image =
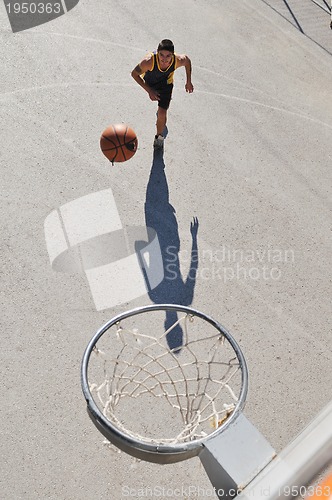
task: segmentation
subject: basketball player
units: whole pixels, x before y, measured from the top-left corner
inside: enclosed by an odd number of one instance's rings
[[[131,74],[134,79],[149,95],[151,101],[158,101],[158,107],[156,127],[156,134],[154,144],[154,148],[162,148],[164,140],[163,133],[167,119],[167,111],[169,107],[171,99],[173,87],[173,79],[174,71],[180,67],[185,67],[186,73],[186,82],[185,86],[186,92],[192,93],[194,89],[191,80],[191,72],[192,74],[191,62],[188,56],[184,54],[180,55],[174,53],[174,46],[171,40],[165,39],[159,43],[157,51],[146,56],[134,69]]]

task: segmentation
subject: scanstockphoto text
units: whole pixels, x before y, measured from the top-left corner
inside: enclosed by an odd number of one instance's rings
[[[216,250],[207,249],[191,251],[182,251],[178,253],[176,246],[169,246],[165,249],[164,258],[165,280],[176,280],[179,276],[180,269],[179,262],[184,267],[188,267],[188,275],[187,279],[220,280],[225,283],[231,281],[277,281],[281,279],[285,270],[295,262],[295,253],[293,249],[273,248],[269,246],[257,248],[258,249],[233,248],[229,246],[223,246]]]
[[[204,488],[197,485],[175,487],[169,486],[159,486],[157,485],[153,487],[147,487],[135,488],[127,486],[122,486],[122,497],[127,498],[173,498],[216,498],[216,495],[225,496],[226,490],[216,488],[211,486],[211,488]],[[231,498],[240,493],[240,490],[233,490],[227,491],[230,496],[227,498]]]
[[[216,498],[216,496],[228,498],[233,498],[241,493],[243,489],[229,488],[231,489],[216,488],[212,486],[207,488],[196,485],[183,486],[177,487],[156,485],[152,487],[138,487],[122,486],[122,497],[125,498],[205,498]],[[270,498],[272,494],[278,494],[278,497],[297,498],[302,498],[309,497],[313,495],[322,499],[329,497],[332,493],[330,486],[313,485],[307,486],[286,485],[277,488],[272,486],[252,488],[245,493],[246,497],[251,498]]]

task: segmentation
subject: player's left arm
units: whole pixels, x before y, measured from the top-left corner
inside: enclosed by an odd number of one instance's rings
[[[191,79],[192,71],[192,67],[190,58],[186,55],[185,54],[181,55],[176,55],[176,68],[181,67],[185,67],[186,75],[186,82],[185,86],[186,92],[193,93],[194,89]]]

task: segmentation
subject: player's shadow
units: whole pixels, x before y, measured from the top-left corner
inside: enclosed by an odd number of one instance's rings
[[[169,203],[169,192],[165,170],[165,166],[162,151],[155,150],[149,179],[146,192],[145,211],[145,218],[146,226],[154,229],[158,237],[162,258],[164,274],[163,280],[152,290],[147,282],[148,293],[151,300],[156,304],[168,303],[189,306],[193,300],[198,264],[198,248],[197,243],[198,219],[194,216],[189,228],[192,238],[191,251],[184,254],[188,256],[188,273],[186,279],[182,277],[179,258],[180,242],[175,208]],[[183,344],[183,332],[181,326],[177,324],[166,336],[169,348],[178,352]],[[166,311],[165,326],[165,332],[178,320],[177,313],[172,311]]]

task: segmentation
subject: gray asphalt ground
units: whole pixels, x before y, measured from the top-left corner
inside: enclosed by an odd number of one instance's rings
[[[85,276],[54,272],[50,264],[44,234],[44,220],[54,209],[83,196],[111,187],[124,225],[145,225],[144,206],[151,166],[156,106],[130,77],[130,70],[163,38],[173,38],[177,53],[186,53],[192,58],[194,94],[185,94],[185,71],[177,70],[164,153],[165,172],[181,245],[180,260],[182,274],[185,280],[191,243],[190,224],[194,216],[199,219],[198,240],[199,263],[192,305],[223,323],[240,343],[249,365],[250,383],[246,414],[278,451],[285,447],[331,398],[331,228],[332,34],[327,13],[315,6],[316,33],[304,34],[279,12],[282,2],[250,0],[112,1],[81,0],[76,9],[47,24],[13,35],[3,6],[1,12],[1,222],[1,300],[1,449],[0,498],[74,500],[140,498],[147,488],[183,488],[183,498],[189,498],[188,487],[201,488],[201,499],[212,489],[198,458],[176,465],[162,466],[133,461],[129,456],[109,450],[88,418],[80,385],[80,361],[89,339],[104,322],[123,310],[153,302],[147,295],[109,309],[96,311]],[[112,168],[99,150],[99,135],[106,125],[119,122],[129,123],[137,133],[140,147],[132,160]],[[301,2],[288,2],[295,13]]]

